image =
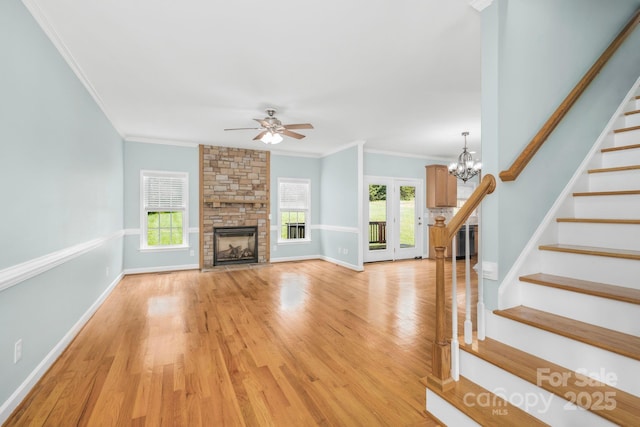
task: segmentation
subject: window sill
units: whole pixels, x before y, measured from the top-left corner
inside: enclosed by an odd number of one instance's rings
[[[140,246],[139,251],[145,253],[161,252],[180,251],[189,249],[191,247],[188,245],[173,245],[171,246],[153,246],[141,247]]]

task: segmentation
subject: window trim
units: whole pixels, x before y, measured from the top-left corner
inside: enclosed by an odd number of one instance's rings
[[[311,180],[306,178],[294,178],[278,177],[277,182],[277,225],[278,223],[277,240],[277,244],[295,244],[311,242]],[[286,239],[282,238],[282,212],[280,204],[280,189],[281,183],[302,183],[307,185],[307,210],[286,209],[286,211],[296,211],[305,213],[305,230],[304,228],[305,238]]]
[[[140,169],[140,192],[139,196],[140,210],[140,246],[139,250],[142,252],[159,252],[175,250],[182,250],[190,247],[189,244],[189,172],[149,170]],[[144,178],[149,176],[178,178],[184,180],[184,187],[183,200],[184,208],[180,210],[183,212],[182,227],[183,243],[178,245],[161,245],[149,246],[147,242],[148,231],[147,224],[147,216],[148,212],[160,211],[158,210],[147,210],[145,206],[145,191]]]

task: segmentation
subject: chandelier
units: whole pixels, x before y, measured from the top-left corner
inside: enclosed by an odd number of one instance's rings
[[[465,182],[478,174],[481,169],[481,163],[474,161],[472,156],[467,149],[467,137],[470,132],[462,132],[465,141],[463,151],[458,157],[457,163],[451,163],[448,168],[450,173]]]

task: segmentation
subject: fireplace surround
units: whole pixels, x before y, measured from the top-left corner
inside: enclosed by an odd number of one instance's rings
[[[254,248],[248,248],[254,252],[257,259],[245,262],[264,263],[269,262],[269,223],[270,205],[269,201],[270,173],[269,163],[270,157],[267,151],[200,145],[200,267],[204,270],[220,266],[220,262],[214,265],[214,253],[218,250],[214,237],[214,229],[253,227],[257,230],[257,243],[253,243]],[[233,242],[223,243],[219,250],[230,250],[229,255],[237,256],[235,249],[239,244]],[[227,246],[233,245],[233,250]]]

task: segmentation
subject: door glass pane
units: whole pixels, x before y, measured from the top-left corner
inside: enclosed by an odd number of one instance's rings
[[[369,250],[383,250],[387,248],[386,230],[387,210],[387,185],[370,184],[369,187]]]
[[[411,248],[415,247],[415,221],[416,215],[415,190],[415,186],[400,186],[400,240],[399,238],[400,248]]]

